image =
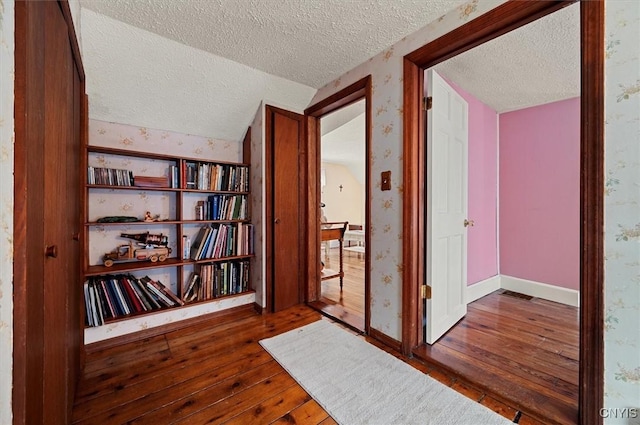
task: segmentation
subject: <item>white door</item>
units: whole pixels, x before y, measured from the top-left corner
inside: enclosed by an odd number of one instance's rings
[[[465,222],[467,213],[468,112],[468,106],[465,100],[442,79],[435,71],[429,70],[427,74],[427,93],[432,99],[432,108],[427,111],[427,186],[426,219],[426,284],[431,287],[431,298],[426,301],[425,341],[429,344],[434,343],[466,314],[465,292],[467,283],[467,266],[466,262],[467,238]]]

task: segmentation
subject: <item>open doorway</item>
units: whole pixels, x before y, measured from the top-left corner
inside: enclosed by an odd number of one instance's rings
[[[308,108],[305,112],[309,161],[308,177],[311,184],[308,199],[310,237],[308,241],[309,263],[318,265],[309,269],[306,298],[309,305],[359,331],[368,334],[370,318],[370,258],[369,241],[370,191],[371,77],[368,76]]]
[[[363,99],[322,116],[320,120],[320,157],[321,169],[320,174],[321,244],[321,279],[320,302],[326,303],[322,310],[359,330],[364,331],[365,256],[366,250],[365,242],[366,162],[366,137],[365,100]],[[331,227],[342,228],[340,232],[333,232],[342,239],[330,239]]]
[[[581,29],[580,172],[580,303],[579,392],[578,409],[569,415],[575,423],[601,423],[597,407],[602,405],[603,388],[602,339],[602,264],[603,260],[602,239],[602,195],[603,191],[602,168],[603,136],[601,125],[604,113],[600,96],[603,88],[603,19],[602,4],[598,2],[581,2]],[[418,107],[421,103],[423,91],[422,71],[483,43],[571,4],[571,2],[546,3],[542,2],[511,2],[500,6],[489,13],[405,56],[404,69],[404,106],[405,138],[404,150],[405,194],[404,246],[403,347],[406,353],[416,352],[422,329],[420,291],[427,293],[421,285],[430,285],[421,261],[426,253],[422,237],[425,233],[425,201],[421,196],[426,170],[421,158],[425,158],[426,147],[421,141],[421,135],[430,124],[423,116]],[[461,367],[453,367],[454,372],[463,373]],[[491,385],[490,381],[478,384]]]

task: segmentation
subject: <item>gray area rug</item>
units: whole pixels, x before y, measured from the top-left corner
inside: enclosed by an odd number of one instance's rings
[[[370,425],[413,424],[428,425],[489,425],[510,424],[510,421],[478,403],[471,400],[353,334],[326,320],[322,320],[268,339],[260,340],[261,344],[322,407],[339,423],[345,425],[365,424]]]

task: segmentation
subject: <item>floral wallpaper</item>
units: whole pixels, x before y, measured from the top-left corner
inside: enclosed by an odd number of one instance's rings
[[[265,194],[265,188],[263,184],[264,164],[265,159],[264,146],[264,126],[265,106],[263,101],[257,111],[251,126],[251,204],[252,222],[254,225],[255,251],[255,256],[251,261],[252,276],[251,274],[252,287],[256,290],[256,302],[263,307],[266,306],[265,275],[266,265],[263,260],[264,254],[266,247],[264,237],[264,211],[265,205],[263,201]]]
[[[640,67],[637,43],[640,38],[640,6],[639,2],[607,0],[606,5],[606,189],[606,234],[605,407],[640,407],[640,237],[640,147],[638,143],[640,132]],[[402,56],[500,4],[502,0],[475,0],[465,2],[419,31],[407,37],[319,90],[311,105],[367,75],[372,73],[374,89],[373,104],[372,177],[387,169],[392,170],[392,175],[401,176],[402,167]],[[0,364],[0,423],[11,423],[12,351],[12,325],[13,154],[14,0],[0,0],[0,348],[3,360]],[[402,183],[396,180],[394,190],[387,192],[374,191],[372,195],[372,326],[393,338],[400,339],[402,253],[401,248],[401,218]],[[95,121],[90,121],[91,144],[164,152],[203,158],[216,152],[216,158],[229,154],[229,161],[238,161],[240,156],[239,143]],[[229,307],[228,303],[244,304],[253,301],[252,293],[246,300],[241,297],[153,315],[86,331],[85,338],[87,343],[176,320],[175,312],[190,317]],[[253,163],[262,162],[261,135],[252,146]],[[259,110],[254,121],[253,134],[262,134],[262,114]],[[260,171],[252,170],[254,188],[260,187]],[[260,211],[261,196],[254,196],[253,213]],[[260,287],[262,276],[254,284]]]
[[[396,176],[392,191],[379,191],[379,179],[373,177],[374,187],[371,196],[371,244],[372,248],[371,277],[371,326],[397,340],[401,340],[402,262],[402,125],[402,98],[403,56],[504,2],[500,0],[474,1],[452,3],[453,9],[445,15],[378,54],[359,66],[321,88],[312,100],[311,105],[323,99],[368,75],[372,75],[373,96],[372,103],[372,151],[371,176],[379,176],[381,171],[391,170],[391,176]]]
[[[606,9],[606,178],[606,304],[605,377],[606,407],[640,407],[640,193],[637,189],[640,185],[640,69],[638,45],[640,22],[640,2],[606,0]],[[501,0],[474,0],[465,2],[417,32],[407,37],[320,89],[310,104],[316,103],[369,74],[373,77],[373,124],[371,177],[385,170],[391,170],[393,175],[402,176],[402,60],[403,56],[500,4]],[[372,254],[371,277],[371,326],[398,340],[401,336],[402,220],[402,181],[396,180],[394,190],[387,192],[373,190],[371,200]]]
[[[640,39],[640,4],[635,2],[606,1],[605,6],[606,49],[605,54],[605,141],[606,145],[605,236],[605,408],[635,408],[640,410],[640,180],[640,53],[637,46]],[[605,423],[630,423],[627,418],[622,419],[608,418]]]
[[[211,160],[241,162],[242,148],[241,142],[220,140],[211,138],[95,120],[89,120],[89,145],[100,146],[146,152],[161,152],[165,154]],[[177,219],[177,196],[175,192],[147,191],[120,191],[112,189],[92,189],[88,195],[87,221],[94,222],[101,217],[119,215],[143,218],[147,211],[163,220]],[[255,294],[248,295],[190,307],[174,311],[158,313],[85,330],[85,344],[208,313],[235,306],[254,302]],[[89,233],[89,265],[101,264],[102,255],[127,241],[119,237],[120,232],[137,233],[148,231],[169,236],[169,247],[177,253],[176,225],[128,225],[116,226],[91,226]],[[174,161],[158,160],[95,153],[89,153],[88,166],[131,170],[134,175],[157,176],[168,176],[169,165],[174,165]],[[147,275],[171,286],[173,291],[177,291],[178,281],[176,268],[163,268],[132,273],[139,277]],[[184,194],[183,203],[185,219],[195,219],[195,206],[198,200],[206,199],[206,194]],[[197,225],[184,225],[184,233],[194,239],[201,226]],[[185,281],[192,270],[187,267],[184,274]]]
[[[0,0],[0,350],[2,361],[0,361],[0,424],[8,424],[12,422],[12,412],[11,397],[12,389],[13,337],[13,305],[12,300],[13,288],[12,284],[13,276],[13,210],[14,126],[13,114],[14,106],[14,4],[13,0]]]

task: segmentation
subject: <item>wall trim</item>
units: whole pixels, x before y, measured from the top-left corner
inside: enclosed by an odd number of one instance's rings
[[[402,347],[401,342],[373,328],[370,328],[368,336],[389,347],[398,352],[401,352]]]
[[[468,304],[477,300],[501,288],[501,275],[496,275],[471,285],[467,286],[465,295],[466,303]]]
[[[510,290],[532,296],[576,307],[580,307],[580,293],[579,291],[534,281],[504,275],[500,275],[500,288]]]
[[[254,313],[258,313],[255,308],[255,303],[237,306],[227,309],[206,314],[142,330],[98,341],[85,345],[85,350],[87,354],[129,343],[130,342],[139,341],[195,325],[202,322],[246,311],[247,314]]]

